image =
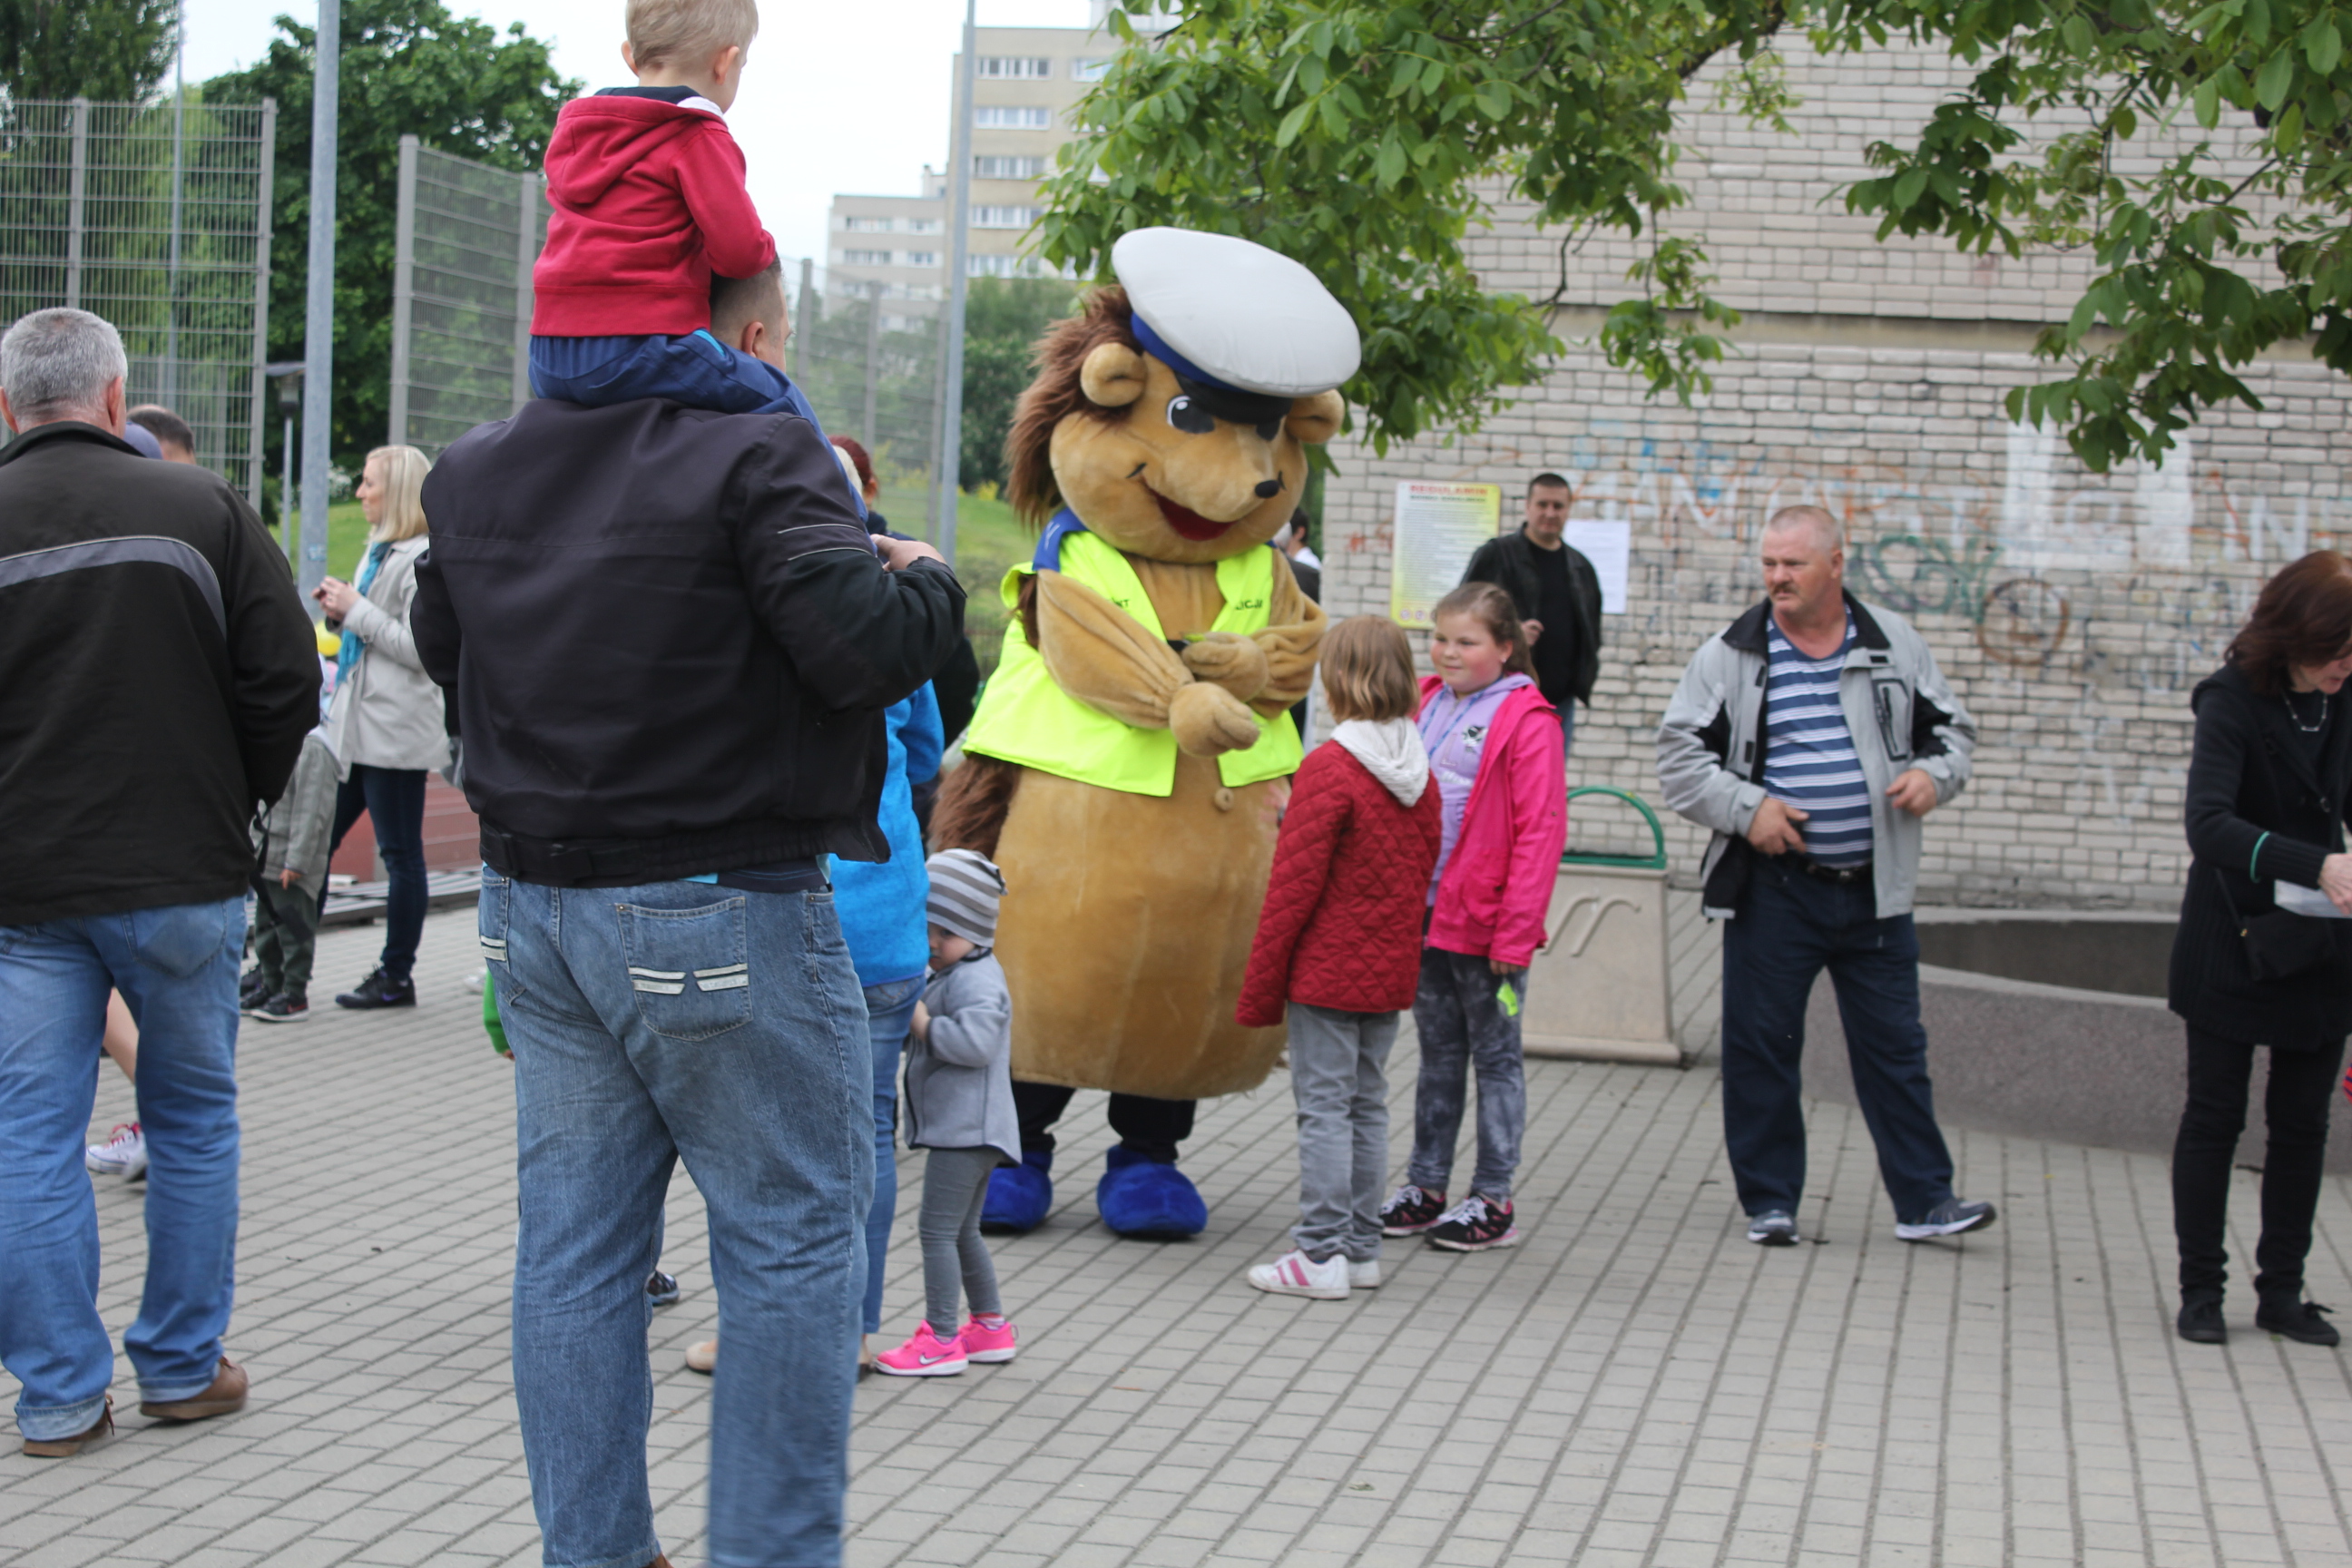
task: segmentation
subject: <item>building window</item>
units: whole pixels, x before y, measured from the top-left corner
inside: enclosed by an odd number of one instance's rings
[[[982,79],[1049,80],[1053,73],[1051,58],[1026,57],[980,57],[977,60],[977,74]]]
[[[858,249],[845,249],[841,252],[842,264],[853,266],[886,266],[891,264],[892,253],[887,250]]]
[[[1025,230],[1036,222],[1038,209],[1029,206],[992,205],[978,205],[971,208],[971,225],[977,228]]]
[[[974,178],[1026,180],[1039,178],[1045,172],[1046,161],[1042,155],[975,155],[973,162]]]
[[[1083,58],[1071,60],[1071,79],[1085,82],[1093,82],[1102,79],[1114,61],[1108,58]]]
[[[906,220],[906,228],[908,232],[915,234],[932,234],[940,232],[942,226],[940,219],[915,217]]]
[[[1051,110],[1042,106],[1019,106],[982,105],[975,108],[973,125],[981,129],[1018,130],[1044,130],[1051,127]]]
[[[940,265],[939,253],[932,251],[911,251],[904,254],[903,265],[919,268],[931,268]]]
[[[889,233],[893,227],[893,220],[887,216],[849,216],[845,218],[843,227],[849,232],[872,233]]]
[[[1055,276],[1055,272],[1037,258],[992,255],[974,255],[968,257],[967,275],[971,277],[1020,278],[1041,278]]]

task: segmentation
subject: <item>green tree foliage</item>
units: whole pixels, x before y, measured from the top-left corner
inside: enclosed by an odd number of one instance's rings
[[[16,101],[62,100],[79,96],[97,101],[137,102],[152,95],[170,68],[176,47],[175,0],[0,0],[0,89]]]
[[[437,0],[342,0],[336,230],[334,452],[342,465],[383,440],[389,412],[390,338],[399,138],[412,132],[429,147],[517,172],[539,167],[561,103],[583,89],[554,72],[548,47],[514,25],[503,35],[479,20],[452,16]],[[256,66],[206,82],[205,99],[217,103],[278,100],[269,331],[271,358],[300,358],[305,332],[314,29],[281,15],[268,52]]]
[[[1078,296],[1069,284],[1055,279],[983,279],[972,280],[968,292],[964,349],[962,437],[959,458],[960,484],[968,489],[990,482],[1002,487],[1010,473],[1006,442],[1018,397],[1033,377],[1032,347],[1046,329],[1074,310]]]
[[[1678,121],[1701,68],[1727,61],[1719,101],[1760,125],[1786,128],[1774,41],[1801,32],[1828,51],[1870,51],[1895,37],[1946,48],[1973,72],[1962,89],[1931,111],[1912,144],[1873,147],[1874,176],[1822,195],[1882,217],[1882,233],[1939,234],[1971,250],[2084,246],[2101,269],[2068,321],[2045,331],[2037,347],[2059,377],[2011,395],[2012,416],[2056,420],[2089,466],[2159,453],[2206,407],[2258,401],[2234,372],[2259,351],[2306,336],[2332,369],[2352,368],[2352,7],[2295,0],[1504,0],[1465,9],[1434,0],[1195,0],[1159,43],[1126,48],[1079,111],[1092,131],[1064,151],[1039,236],[1045,256],[1099,274],[1116,236],[1141,224],[1171,223],[1246,236],[1302,260],[1332,288],[1365,330],[1365,364],[1346,393],[1374,448],[1436,428],[1474,429],[1507,387],[1540,377],[1556,302],[1481,292],[1462,246],[1501,190],[1570,247],[1596,229],[1649,237],[1649,248],[1599,334],[1601,352],[1659,395],[1704,392],[1735,312],[1710,296],[1704,247],[1658,226],[1686,197],[1674,180]]]

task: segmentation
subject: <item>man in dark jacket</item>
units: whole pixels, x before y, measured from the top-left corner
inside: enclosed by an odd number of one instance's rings
[[[964,596],[951,571],[924,543],[868,536],[824,436],[793,413],[723,415],[648,399],[594,409],[541,399],[452,445],[424,488],[434,534],[410,616],[420,656],[461,713],[467,797],[480,818],[484,873],[478,925],[517,1068],[520,1212],[511,1350],[524,1446],[549,1562],[639,1564],[657,1558],[644,1439],[651,1411],[643,1284],[655,1261],[664,1193],[682,1154],[706,1197],[727,1318],[711,1441],[709,1554],[716,1562],[837,1563],[873,1162],[866,1010],[829,897],[824,858],[887,858],[877,814],[887,763],[883,710],[929,679],[960,641]],[[745,282],[764,290],[761,354],[782,355],[783,300],[772,273]]]
[[[1461,581],[1494,583],[1509,593],[1529,636],[1538,687],[1560,715],[1565,748],[1571,748],[1577,703],[1589,701],[1597,677],[1602,637],[1602,600],[1596,572],[1588,558],[1562,539],[1572,495],[1567,480],[1554,472],[1538,473],[1528,484],[1522,529],[1479,546]]]
[[[63,1458],[110,1429],[111,1344],[95,1303],[100,1244],[93,1194],[81,1168],[108,992],[119,988],[142,1029],[137,1093],[152,1172],[147,1279],[142,1311],[123,1336],[148,1416],[182,1421],[242,1407],[247,1376],[221,1353],[232,1300],[239,1151],[234,1063],[245,889],[253,868],[248,828],[257,806],[282,792],[317,712],[320,676],[313,635],[284,559],[246,502],[209,471],[146,458],[124,439],[126,356],[113,327],[79,310],[48,310],[25,316],[0,341],[0,412],[17,437],[0,455],[0,1362],[24,1384],[16,1412],[28,1455]]]

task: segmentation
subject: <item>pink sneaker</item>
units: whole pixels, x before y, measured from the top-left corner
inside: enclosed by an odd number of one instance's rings
[[[1010,1362],[1016,1358],[1018,1348],[1017,1329],[1009,1319],[1000,1317],[997,1326],[992,1327],[975,1315],[968,1319],[959,1334],[966,1359],[971,1363],[996,1363]]]
[[[897,1376],[934,1376],[961,1374],[966,1368],[969,1359],[961,1334],[941,1342],[935,1335],[930,1325],[925,1321],[911,1339],[897,1349],[877,1354],[874,1363],[877,1372]]]

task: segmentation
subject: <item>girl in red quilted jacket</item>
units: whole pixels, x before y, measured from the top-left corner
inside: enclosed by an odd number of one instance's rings
[[[1279,833],[1270,882],[1236,1015],[1244,1026],[1288,1026],[1288,1054],[1299,1129],[1302,1211],[1291,1252],[1249,1271],[1249,1283],[1269,1292],[1336,1300],[1379,1283],[1380,1203],[1388,1158],[1385,1063],[1397,1033],[1399,1014],[1414,997],[1423,904],[1441,836],[1440,797],[1412,717],[1418,704],[1410,645],[1401,628],[1384,617],[1363,616],[1346,620],[1328,632],[1322,652],[1321,680],[1337,731],[1304,760]]]
[[[1433,609],[1430,653],[1438,676],[1423,679],[1419,726],[1444,807],[1440,868],[1428,889],[1428,924],[1413,1007],[1421,1060],[1415,1103],[1415,1139],[1405,1183],[1381,1209],[1384,1236],[1424,1235],[1441,1249],[1475,1251],[1517,1244],[1511,1193],[1527,1113],[1519,1012],[1528,965],[1541,942],[1566,832],[1563,731],[1558,714],[1538,690],[1514,601],[1495,584],[1470,582],[1447,595]],[[1477,1084],[1477,1160],[1465,1197],[1449,1207],[1445,1198],[1473,1067]]]

